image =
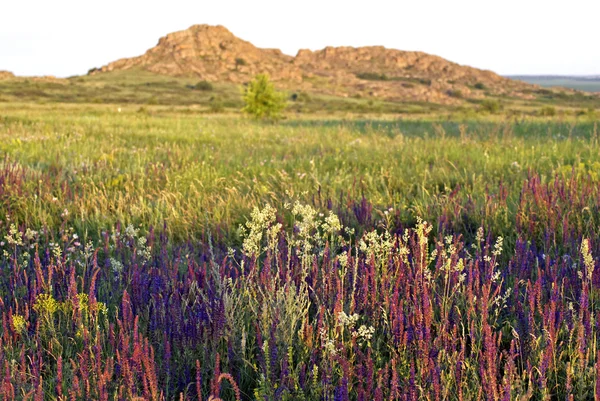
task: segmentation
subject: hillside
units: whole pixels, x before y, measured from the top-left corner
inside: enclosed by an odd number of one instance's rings
[[[139,69],[174,77],[194,77],[212,82],[244,83],[258,73],[268,73],[280,88],[347,97],[374,97],[394,101],[429,102],[443,104],[459,104],[465,99],[480,99],[490,96],[506,96],[522,99],[533,99],[536,86],[502,77],[492,72],[460,65],[436,56],[420,52],[410,52],[384,48],[380,46],[355,48],[351,47],[328,47],[319,51],[301,50],[294,58],[274,49],[261,49],[235,36],[223,26],[195,25],[189,29],[169,34],[159,40],[158,44],[141,56],[119,60],[102,67],[90,70],[91,75],[120,70]]]
[[[262,72],[269,73],[273,79],[296,82],[300,82],[302,78],[300,70],[292,65],[293,58],[285,55],[280,50],[260,49],[251,44],[236,37],[223,26],[195,25],[186,30],[172,33],[160,39],[157,45],[142,56],[118,60],[99,69],[90,70],[90,74],[119,70],[124,70],[139,67],[151,72],[172,76],[188,76],[193,75],[211,82],[226,82],[241,83],[246,82],[248,78]]]
[[[298,113],[361,113],[428,114],[442,111],[470,115],[481,112],[536,115],[557,114],[588,115],[600,107],[600,93],[585,92],[566,88],[548,88],[498,75],[492,72],[460,65],[430,54],[389,49],[381,46],[361,47],[327,47],[319,51],[301,50],[293,57],[274,49],[261,49],[248,42],[238,38],[222,26],[195,25],[186,30],[169,34],[159,40],[158,44],[141,56],[122,59],[92,70],[86,75],[67,78],[17,76],[7,71],[0,71],[0,102],[86,103],[194,106],[205,112],[217,112],[225,110],[239,110],[243,105],[240,88],[258,73],[268,73],[278,88],[286,91],[290,100],[288,111]]]
[[[12,72],[0,70],[0,80],[2,80],[11,79],[15,77],[13,73]]]

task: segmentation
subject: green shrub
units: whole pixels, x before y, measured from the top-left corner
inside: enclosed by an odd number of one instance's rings
[[[241,110],[255,119],[260,119],[276,120],[281,118],[281,113],[286,106],[284,95],[276,91],[267,74],[259,74],[249,83],[244,92],[243,98],[246,106]]]
[[[598,118],[599,113],[593,108],[588,108],[587,110],[583,109],[577,111],[576,115],[579,117],[586,117],[592,120],[594,120]]]
[[[550,116],[555,116],[557,113],[555,108],[551,106],[546,106],[541,109],[539,113],[542,116],[547,116],[552,117]]]
[[[474,85],[475,90],[476,89],[481,90],[485,90],[486,88],[486,87],[483,83],[479,82]]]
[[[310,95],[308,93],[304,92],[300,92],[298,93],[294,93],[290,96],[290,100],[296,102],[303,102],[305,103],[310,101],[311,99]]]
[[[212,96],[209,100],[209,110],[213,113],[218,113],[224,111],[224,107],[223,100],[218,96]]]
[[[357,78],[365,80],[380,81],[385,81],[389,80],[389,78],[386,74],[382,74],[370,72],[363,72],[365,73],[360,73],[356,74]]]
[[[298,94],[297,101],[298,101],[306,103],[307,102],[311,101],[311,98],[309,94],[305,92],[301,92]]]
[[[247,64],[246,60],[242,58],[236,58],[235,60],[236,66],[246,66]]]
[[[447,92],[448,96],[459,99],[463,98],[463,96],[462,91],[458,89],[453,89],[455,90],[448,90]]]
[[[481,104],[481,110],[492,114],[498,113],[502,108],[501,104],[496,100],[486,99]]]
[[[213,85],[209,82],[205,80],[199,82],[195,85],[195,89],[203,91],[211,91],[214,89]]]

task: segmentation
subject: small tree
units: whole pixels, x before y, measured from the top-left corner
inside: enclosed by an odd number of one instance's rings
[[[286,103],[284,95],[276,91],[273,85],[270,81],[268,75],[264,74],[259,74],[248,84],[243,97],[245,106],[242,111],[257,119],[263,119],[276,120],[281,118],[281,113],[286,106]]]

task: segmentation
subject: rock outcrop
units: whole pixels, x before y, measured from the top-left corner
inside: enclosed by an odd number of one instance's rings
[[[186,30],[169,34],[159,40],[158,44],[143,55],[138,57],[118,60],[99,69],[90,71],[91,74],[116,70],[121,70],[139,67],[155,73],[176,76],[194,75],[208,81],[224,81],[238,83],[246,82],[248,78],[259,73],[269,73],[273,79],[296,82],[300,82],[302,78],[300,69],[291,64],[292,58],[275,49],[260,49],[251,44],[236,37],[223,26],[195,25]]]
[[[246,41],[239,39],[223,26],[195,25],[188,29],[170,34],[160,39],[157,45],[141,56],[119,60],[97,69],[90,70],[90,74],[138,68],[159,74],[174,76],[195,76],[199,79],[215,82],[245,83],[258,73],[268,73],[279,87],[292,90],[301,90],[341,96],[377,97],[395,101],[428,102],[447,104],[460,103],[466,98],[483,98],[487,96],[505,95],[527,99],[534,97],[531,93],[535,86],[503,77],[491,72],[457,64],[436,56],[420,52],[411,52],[385,48],[380,46],[355,48],[351,47],[329,47],[318,51],[302,50],[294,57],[283,54],[280,50],[258,48]]]
[[[0,70],[0,80],[4,80],[11,79],[15,77],[14,74],[8,71],[4,71]]]

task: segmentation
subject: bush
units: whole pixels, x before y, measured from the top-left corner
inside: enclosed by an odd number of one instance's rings
[[[290,100],[296,102],[306,102],[310,101],[310,96],[308,93],[304,92],[299,92],[301,93],[294,93],[290,96]]]
[[[249,83],[244,92],[243,99],[246,105],[241,111],[257,119],[263,119],[276,120],[281,118],[281,113],[286,106],[284,95],[276,91],[267,74],[259,74]]]
[[[492,114],[498,113],[501,109],[502,107],[500,103],[496,100],[492,100],[486,99],[481,104],[481,106],[482,110],[488,112]]]
[[[212,84],[209,82],[204,80],[199,82],[195,85],[195,89],[203,91],[211,91],[214,89]]]
[[[244,60],[246,59],[240,58],[236,58],[235,60],[236,66],[246,66],[247,64],[248,63]]]
[[[218,113],[224,111],[224,106],[223,102],[221,98],[217,96],[212,96],[209,100],[209,107],[210,111],[214,113]]]
[[[598,112],[593,108],[588,108],[587,110],[583,109],[577,111],[576,115],[579,117],[586,117],[592,120],[594,120],[598,118]]]
[[[382,74],[370,72],[363,72],[365,73],[360,73],[356,74],[357,78],[365,80],[380,81],[385,81],[389,80],[389,79],[386,74]]]
[[[485,90],[486,88],[486,86],[482,83],[479,82],[474,85],[475,90],[476,89],[481,90]]]
[[[448,96],[460,99],[463,98],[463,95],[461,90],[457,89],[453,90],[451,90],[447,91]]]
[[[552,117],[550,116],[555,116],[557,113],[555,108],[551,106],[546,106],[541,109],[539,114],[542,116],[547,116]]]

